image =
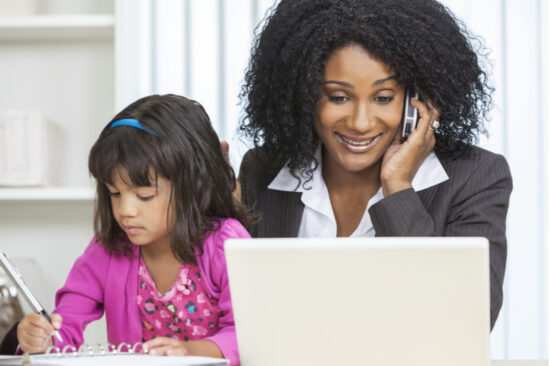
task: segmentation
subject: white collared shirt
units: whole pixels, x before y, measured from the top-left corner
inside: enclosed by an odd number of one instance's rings
[[[299,182],[290,172],[289,168],[285,165],[268,187],[268,189],[292,192],[302,192],[301,200],[305,206],[298,232],[298,237],[336,237],[337,227],[335,218],[326,184],[322,175],[322,169],[321,148],[319,147],[316,152],[315,156],[319,164],[313,172],[311,180],[304,185],[309,189],[305,189],[302,184],[298,186]],[[441,183],[449,179],[437,156],[432,152],[426,158],[420,166],[412,182],[412,186],[415,191],[419,191]],[[368,211],[370,207],[384,198],[381,186],[376,194],[369,200],[360,222],[350,237],[374,237],[375,233]],[[301,173],[302,182],[306,181],[302,172]]]

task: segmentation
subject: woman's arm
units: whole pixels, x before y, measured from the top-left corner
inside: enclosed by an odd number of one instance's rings
[[[250,207],[254,207],[258,188],[258,178],[264,170],[261,165],[261,161],[260,156],[262,155],[260,150],[258,148],[247,151],[242,160],[239,170],[238,181],[240,182],[241,198],[242,202]]]
[[[474,160],[466,163],[463,161],[455,165],[455,169],[449,171],[450,180],[432,188],[437,190],[430,206],[426,208],[418,193],[411,189],[401,191],[386,197],[371,207],[369,211],[377,236],[479,236],[486,237],[490,243],[491,307],[491,327],[494,326],[502,303],[502,284],[505,270],[506,254],[506,218],[512,186],[512,179],[508,165],[502,156],[486,153],[480,161]],[[471,169],[464,169],[469,164]]]

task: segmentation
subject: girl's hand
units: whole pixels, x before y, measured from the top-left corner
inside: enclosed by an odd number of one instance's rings
[[[53,344],[52,336],[54,331],[60,328],[62,323],[62,317],[58,314],[51,314],[52,325],[41,315],[34,313],[24,317],[17,327],[17,336],[20,348],[25,352],[30,353],[44,353],[48,347],[52,346]]]
[[[401,130],[400,128],[392,143],[388,148],[383,156],[380,176],[384,195],[386,196],[408,188],[412,188],[411,182],[417,170],[421,164],[433,149],[435,145],[435,137],[434,132],[430,125],[431,122],[439,119],[440,115],[430,102],[428,102],[429,108],[423,103],[416,99],[412,99],[413,106],[417,108],[420,116],[415,130],[411,133],[406,141],[402,142]]]
[[[158,337],[144,343],[143,347],[146,349],[148,354],[153,355],[179,356],[186,355],[205,356],[212,357],[223,358],[222,353],[214,342],[208,340],[188,341],[183,341],[167,337]]]

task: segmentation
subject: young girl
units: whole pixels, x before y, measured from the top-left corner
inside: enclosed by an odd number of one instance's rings
[[[250,237],[241,223],[249,224],[251,219],[245,209],[234,198],[235,176],[222,154],[219,141],[206,113],[200,104],[177,95],[153,95],[134,102],[116,116],[104,129],[89,154],[89,171],[97,181],[97,195],[94,224],[96,234],[82,256],[77,259],[64,286],[56,293],[56,305],[51,324],[43,317],[36,314],[27,315],[18,326],[17,336],[21,350],[31,353],[44,352],[49,346],[82,345],[85,325],[105,314],[109,342],[113,344],[142,342],[151,355],[198,355],[229,358],[232,365],[240,364],[223,248],[224,239]],[[51,337],[54,329],[58,329],[63,342]]]

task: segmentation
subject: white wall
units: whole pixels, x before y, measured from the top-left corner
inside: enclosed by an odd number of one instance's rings
[[[511,167],[514,180],[508,223],[509,254],[506,274],[504,306],[491,339],[493,358],[520,359],[548,358],[548,282],[547,278],[548,264],[548,150],[544,141],[549,136],[548,127],[547,59],[548,43],[547,31],[548,5],[546,0],[443,0],[472,31],[485,39],[493,65],[492,81],[496,89],[494,97],[495,105],[489,127],[490,138],[481,140],[482,146],[506,156]],[[198,100],[205,106],[221,138],[230,140],[232,164],[237,168],[247,146],[235,137],[235,130],[242,113],[237,98],[247,62],[254,28],[273,0],[209,0],[162,0],[118,0],[117,5],[117,76],[116,107],[121,108],[138,97],[152,93],[179,93]]]
[[[59,152],[50,170],[55,170],[54,184],[66,199],[56,200],[36,187],[16,193],[0,186],[0,251],[5,252],[18,264],[27,282],[48,311],[54,310],[54,292],[62,286],[74,261],[83,251],[93,235],[92,222],[93,203],[91,197],[84,195],[76,199],[70,198],[72,189],[91,186],[87,166],[87,158],[91,145],[114,112],[114,42],[111,25],[106,25],[101,15],[99,23],[94,16],[101,14],[108,18],[113,12],[114,0],[36,0],[36,13],[32,12],[25,17],[19,17],[6,11],[6,1],[0,12],[0,110],[40,111],[48,121],[50,130],[55,130],[54,152]],[[105,339],[104,323],[100,322],[87,330],[87,340],[95,343]],[[24,196],[41,196],[38,200]],[[89,27],[81,27],[82,20]]]
[[[475,1],[471,0],[444,0],[446,4],[453,9],[458,17],[463,19],[473,32],[482,36],[491,51],[490,57],[494,67],[493,78],[496,89],[489,139],[482,140],[481,145],[506,156],[511,167],[514,183],[508,218],[508,258],[505,285],[505,302],[492,337],[493,355],[504,358],[548,358],[548,280],[547,276],[548,264],[548,152],[545,141],[548,131],[547,81],[547,63],[548,41],[546,25],[548,18],[548,5],[546,1],[492,0]]]
[[[213,0],[206,1],[194,0],[165,0],[161,1],[147,0],[118,0],[117,5],[117,76],[116,107],[121,109],[137,98],[153,93],[176,93],[198,100],[206,109],[220,138],[230,141],[230,158],[237,171],[242,157],[248,148],[235,134],[242,112],[238,97],[253,40],[253,29],[263,17],[267,9],[273,4],[273,0]]]

